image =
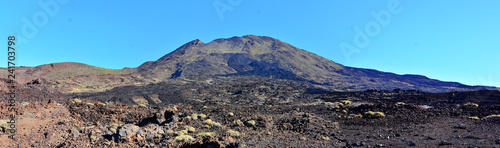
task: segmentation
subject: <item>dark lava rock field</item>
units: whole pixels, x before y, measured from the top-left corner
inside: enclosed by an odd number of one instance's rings
[[[95,147],[500,147],[500,92],[487,90],[466,92],[430,93],[414,90],[371,90],[355,92],[330,92],[299,81],[248,76],[230,77],[194,77],[180,78],[168,83],[151,84],[147,86],[120,87],[105,92],[69,94],[65,103],[72,118],[80,124],[79,136],[65,139],[59,146],[66,147],[90,146]]]

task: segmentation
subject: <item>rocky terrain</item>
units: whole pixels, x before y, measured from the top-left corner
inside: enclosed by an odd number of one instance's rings
[[[170,84],[162,83],[140,86],[127,86],[100,93],[55,94],[51,97],[41,97],[35,101],[25,100],[20,104],[19,109],[17,141],[10,140],[5,135],[0,138],[3,146],[34,147],[500,147],[500,98],[500,92],[487,90],[466,92],[430,93],[414,90],[371,90],[352,92],[332,92],[310,88],[302,81],[249,76],[232,77],[188,77]],[[40,93],[42,84],[25,85],[24,93]],[[3,131],[8,127],[2,126]],[[2,111],[2,115],[9,114]]]
[[[417,75],[400,75],[372,70],[344,66],[273,38],[251,35],[215,40],[207,44],[195,39],[155,61],[147,62],[136,68],[108,69],[77,63],[56,63],[30,67],[17,67],[16,72],[16,112],[7,111],[9,104],[5,101],[0,102],[0,147],[500,147],[500,92],[498,88],[485,86],[469,86],[454,82],[444,82]],[[9,89],[6,69],[0,69],[0,96],[7,101]],[[16,128],[15,140],[9,139],[9,116],[15,115]]]

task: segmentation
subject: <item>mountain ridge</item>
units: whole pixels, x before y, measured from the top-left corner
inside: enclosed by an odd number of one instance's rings
[[[500,89],[495,87],[483,86],[470,86],[455,82],[448,82],[427,78],[426,76],[410,74],[402,75],[370,69],[350,67],[342,65],[313,53],[298,48],[274,38],[265,36],[245,35],[247,36],[216,39],[208,43],[204,43],[198,39],[193,40],[184,44],[175,50],[161,57],[155,61],[148,61],[135,68],[113,69],[107,69],[74,62],[55,63],[42,65],[34,67],[19,67],[20,76],[27,79],[21,79],[20,83],[25,83],[38,79],[45,79],[51,85],[50,87],[63,92],[96,91],[108,90],[114,87],[129,85],[143,85],[165,81],[179,77],[208,75],[223,76],[256,76],[295,80],[309,82],[312,86],[331,91],[355,91],[371,89],[387,90],[398,89],[414,89],[431,92],[467,91],[485,89]],[[6,75],[5,70],[2,75]],[[80,84],[85,82],[85,85]]]

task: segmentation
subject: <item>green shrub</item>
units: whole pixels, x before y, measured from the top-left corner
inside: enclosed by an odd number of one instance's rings
[[[256,122],[254,120],[250,120],[246,122],[246,125],[249,126],[255,126]]]
[[[240,132],[232,130],[228,130],[226,133],[230,136],[240,136],[241,135]]]
[[[178,142],[187,142],[195,140],[192,136],[188,135],[180,135],[174,138],[174,140]]]
[[[469,102],[465,104],[465,106],[474,107],[478,107],[479,105],[475,103]]]
[[[244,126],[244,124],[241,120],[237,119],[239,120],[235,120],[233,123],[237,126]]]
[[[352,103],[352,102],[348,100],[344,100],[340,102],[344,103],[343,104],[347,105]]]
[[[202,122],[208,125],[212,125],[213,123],[214,122],[210,119],[208,119]]]
[[[195,136],[201,137],[208,136],[213,136],[217,135],[213,132],[203,132],[205,133],[200,133]]]
[[[74,103],[78,103],[82,102],[80,99],[76,98],[71,101]]]
[[[117,127],[120,126],[116,123],[111,123],[110,125],[113,127]]]
[[[192,114],[191,117],[193,120],[197,120],[198,118],[198,114]]]
[[[500,118],[500,114],[496,115],[490,115],[485,118]]]
[[[398,102],[394,105],[401,106],[405,105],[405,103],[403,102]]]
[[[115,128],[111,128],[109,129],[112,133],[116,133],[117,129]]]
[[[479,117],[475,116],[471,116],[471,117],[468,118],[470,119],[479,120]]]
[[[185,129],[187,132],[191,133],[195,132],[195,128],[190,126],[186,126]]]
[[[221,124],[217,122],[213,122],[211,126],[217,129],[220,128],[222,128],[222,124]]]
[[[369,112],[365,112],[364,117],[369,118],[380,118],[385,117],[385,114],[383,112],[379,112],[367,111]]]
[[[173,132],[175,133],[173,134],[178,136],[187,134],[189,132],[186,130],[180,130],[182,131]]]

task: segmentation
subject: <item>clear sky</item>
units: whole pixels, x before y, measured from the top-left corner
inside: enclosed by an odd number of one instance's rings
[[[16,65],[31,66],[59,62],[78,62],[106,68],[120,69],[126,67],[136,67],[144,62],[156,60],[187,42],[198,38],[206,43],[218,38],[226,38],[251,34],[273,37],[347,66],[375,69],[400,74],[419,74],[446,81],[455,81],[471,85],[487,85],[500,86],[500,8],[500,1],[496,0],[466,1],[404,0],[395,1],[389,0],[368,1],[354,0],[283,1],[247,0],[162,0],[140,1],[122,0],[116,1],[80,0],[33,0],[29,1],[11,0],[0,0],[0,37],[4,38],[4,47],[7,48],[7,36],[16,35]],[[7,51],[0,56],[6,62],[1,62],[0,67],[7,67]]]

